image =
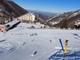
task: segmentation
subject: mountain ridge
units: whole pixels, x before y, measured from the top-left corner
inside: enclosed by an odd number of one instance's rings
[[[62,14],[58,15],[54,17],[50,17],[53,19],[50,20],[49,18],[47,24],[51,26],[61,28],[62,25],[65,19],[66,21],[67,19],[69,29],[70,28],[74,28],[74,24],[76,24],[74,22],[78,20],[80,20],[80,8],[79,10],[67,12],[65,12]],[[57,24],[51,25],[53,24],[50,24],[54,22],[58,22]]]

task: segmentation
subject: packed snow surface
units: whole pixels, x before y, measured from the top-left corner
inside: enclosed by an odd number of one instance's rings
[[[60,38],[62,41],[64,47],[64,43],[67,38],[69,40],[68,49],[69,49],[71,53],[76,51],[80,51],[80,31],[78,30],[67,30],[63,29],[65,30],[57,29],[30,29],[26,28],[29,26],[27,25],[31,26],[33,26],[31,23],[31,25],[23,23],[20,24],[15,28],[11,30],[10,30],[7,32],[2,33],[1,31],[0,36],[0,60],[49,60],[49,58],[52,60],[53,58],[51,56],[53,55],[61,49],[61,46],[59,40]],[[34,25],[35,26],[36,28],[36,25]],[[68,60],[67,58],[66,60]]]

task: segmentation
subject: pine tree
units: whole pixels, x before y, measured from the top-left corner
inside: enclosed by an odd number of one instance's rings
[[[66,30],[68,27],[68,23],[67,19],[65,19],[62,24],[61,28],[65,28]]]

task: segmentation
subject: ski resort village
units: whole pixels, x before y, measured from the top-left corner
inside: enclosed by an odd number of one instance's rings
[[[50,15],[44,14],[40,12],[27,10],[22,7],[16,3],[15,4],[14,0],[0,0],[0,60],[80,60],[80,10],[66,12],[59,14],[60,13],[56,13],[52,15]]]

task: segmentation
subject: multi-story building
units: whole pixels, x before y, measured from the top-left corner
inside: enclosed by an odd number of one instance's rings
[[[29,12],[29,13],[23,15],[15,19],[18,19],[22,21],[23,22],[34,22],[35,20],[35,15],[33,13]]]

